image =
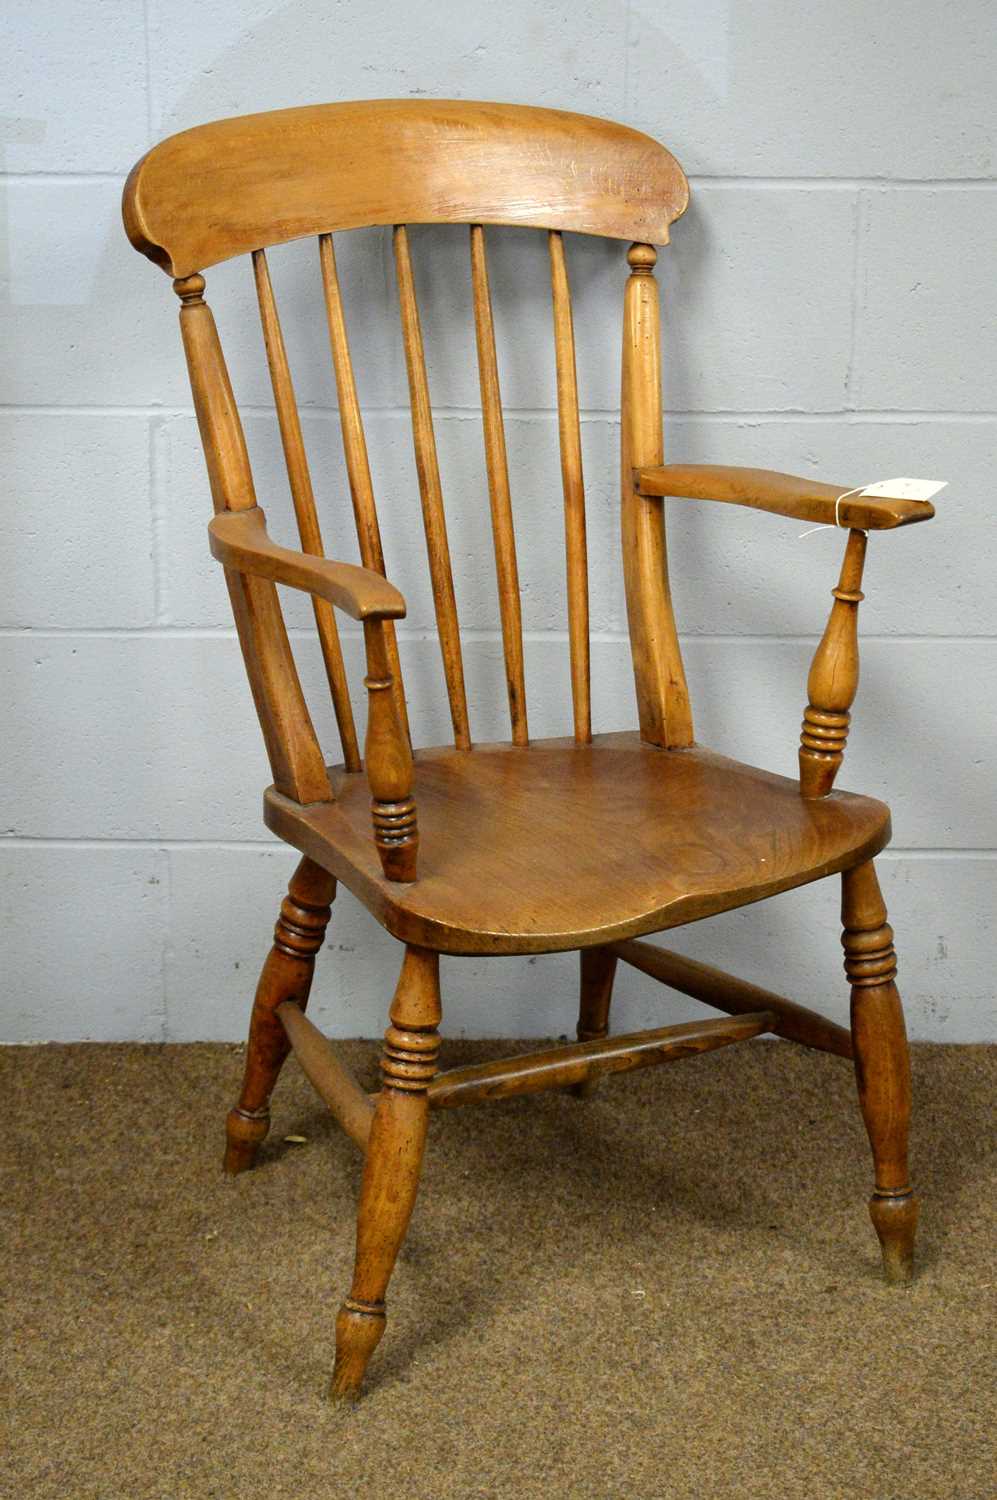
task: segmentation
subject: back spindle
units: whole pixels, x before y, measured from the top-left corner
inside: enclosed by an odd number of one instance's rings
[[[414,449],[437,624],[456,749],[467,750],[471,747],[458,618],[420,321],[406,225],[395,226],[394,248],[403,336],[410,395]]]
[[[298,411],[265,250],[253,252],[253,266],[265,346],[285,460],[302,550],[312,555],[325,556]],[[333,607],[328,601],[312,597],[316,625],[343,750],[345,768],[350,771],[358,771],[361,762],[339,635]]]
[[[358,399],[348,338],[332,235],[323,233],[319,237],[320,259],[326,312],[336,383],[345,458],[361,557],[364,566],[385,576],[385,567],[362,418]],[[399,720],[407,738],[409,734],[407,710],[393,621],[385,621],[384,626],[385,649],[392,682],[392,691]]]
[[[472,288],[482,408],[484,440],[508,694],[513,743],[519,747],[529,744],[527,716],[520,594],[504,428],[483,226],[476,224],[470,227]]]
[[[551,230],[548,236],[551,270],[560,453],[564,502],[569,637],[575,740],[587,744],[591,739],[589,613],[585,507],[576,365],[571,298],[562,234]]]

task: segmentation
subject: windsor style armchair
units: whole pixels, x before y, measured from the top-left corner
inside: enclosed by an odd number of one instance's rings
[[[333,1394],[354,1397],[385,1326],[385,1291],[414,1205],[430,1110],[553,1087],[588,1094],[600,1077],[770,1034],[853,1059],[876,1172],[870,1208],[889,1280],[910,1275],[918,1207],[908,1180],[909,1063],[891,934],[872,859],[890,839],[889,811],[881,802],[834,790],[858,679],[857,613],[867,534],[930,518],[930,503],[868,498],[842,487],[760,470],[663,463],[656,250],[687,205],[687,182],[676,160],[653,140],[613,123],[557,111],[491,104],[406,100],[323,105],[219,121],[166,139],[134,167],[123,200],[130,241],[172,277],[216,515],[209,526],[211,552],[222,565],[274,779],[265,797],[266,825],[301,852],[253,1004],[242,1094],[227,1118],[226,1170],[248,1169],[269,1127],[269,1097],[290,1048],[341,1125],[365,1153],[353,1284],[338,1316]],[[847,545],[829,619],[809,674],[797,783],[697,746],[668,588],[662,496],[736,504],[847,529]],[[529,738],[519,586],[484,226],[527,226],[547,232],[566,546],[573,737],[535,742]],[[442,490],[407,223],[468,224],[471,292],[512,743],[472,745]],[[405,600],[387,580],[335,254],[333,232],[392,225],[416,467],[454,745],[412,751],[394,622],[405,615]],[[622,554],[639,730],[591,734],[585,509],[566,231],[629,242],[622,339]],[[842,875],[845,969],[853,990],[850,1032],[784,998],[638,939],[833,874]],[[439,954],[528,954],[580,950],[578,1044],[439,1074]],[[326,559],[266,252],[267,247],[315,235],[361,566]],[[367,1096],[304,1012],[338,880],[405,946],[383,1048],[381,1092]],[[242,428],[205,289],[204,270],[243,253],[251,254],[273,394],[300,536],[300,551],[272,542],[255,493]],[[302,692],[275,585],[310,593],[342,745],[342,764],[327,768]],[[607,1026],[618,959],[727,1015],[610,1039]],[[334,611],[363,623],[368,710],[362,763]]]

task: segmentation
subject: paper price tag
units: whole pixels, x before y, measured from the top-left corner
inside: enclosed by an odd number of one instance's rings
[[[842,526],[840,511],[842,502],[849,500],[852,496],[920,501],[928,501],[947,485],[948,481],[927,480],[910,477],[897,477],[875,482],[863,487],[858,487],[838,495],[835,505],[834,526]],[[811,528],[800,534],[800,539],[830,527],[821,525]]]
[[[938,481],[905,477],[898,477],[876,482],[856,491],[860,496],[923,501],[927,501],[947,485],[948,481]]]

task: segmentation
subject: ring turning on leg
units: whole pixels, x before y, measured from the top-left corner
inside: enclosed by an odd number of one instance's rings
[[[910,1280],[919,1205],[909,1182],[907,1157],[911,1094],[909,1055],[901,1000],[895,984],[896,962],[892,933],[873,864],[868,863],[843,873],[842,923],[846,973],[851,983],[851,1022],[859,1100],[874,1157],[875,1189],[868,1207],[880,1242],[886,1279],[897,1284]]]
[[[274,943],[261,974],[253,1006],[242,1087],[238,1101],[227,1117],[224,1169],[234,1175],[252,1166],[258,1149],[270,1127],[269,1099],[291,1045],[275,1008],[290,999],[304,1009],[308,1001],[316,955],[322,946],[336,889],[335,878],[305,857],[292,876],[274,931]]]
[[[390,1013],[381,1060],[382,1084],[369,1137],[359,1204],[354,1275],[351,1290],[339,1312],[336,1328],[336,1353],[331,1395],[353,1401],[358,1395],[366,1366],[385,1328],[385,1292],[415,1204],[428,1124],[428,1086],[435,1074],[439,1047],[438,1025],[441,1015],[437,953],[408,946]]]

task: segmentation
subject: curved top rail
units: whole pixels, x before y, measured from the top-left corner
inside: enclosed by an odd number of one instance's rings
[[[667,243],[670,223],[683,212],[689,199],[685,175],[674,157],[651,137],[604,119],[551,109],[493,103],[407,99],[324,104],[224,119],[179,133],[154,146],[134,167],[124,189],[123,216],[131,243],[173,277],[186,277],[241,253],[327,231],[399,223],[485,223],[567,230],[657,244]]]

